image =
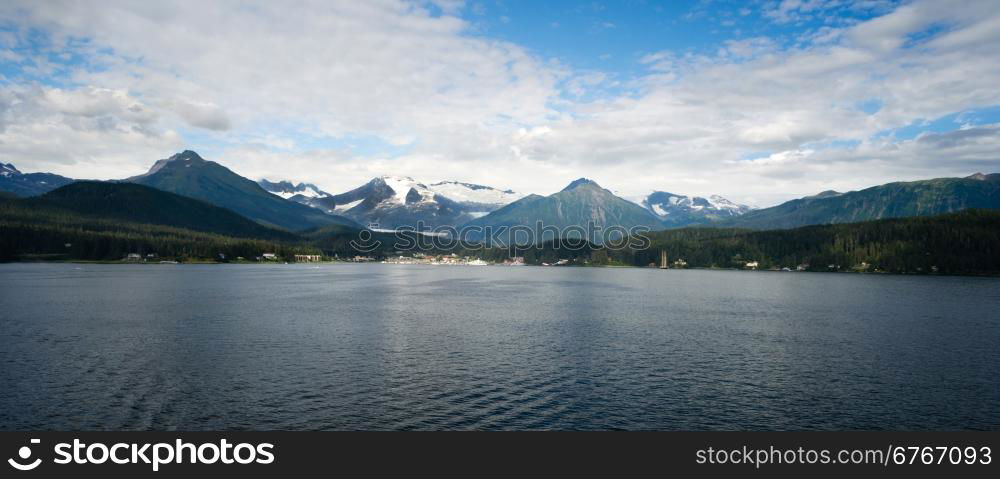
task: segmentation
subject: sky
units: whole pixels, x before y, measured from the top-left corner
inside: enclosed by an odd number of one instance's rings
[[[189,148],[248,177],[311,182],[332,193],[347,191],[379,175],[407,175],[422,181],[457,180],[540,194],[554,193],[576,178],[587,177],[624,196],[635,199],[653,191],[705,196],[718,194],[735,201],[763,207],[826,190],[846,191],[894,181],[1000,172],[1000,9],[995,1],[783,0],[743,1],[646,1],[376,0],[252,2],[240,1],[5,1],[0,3],[0,160],[27,172],[48,171],[76,178],[115,179],[143,173],[157,160]]]

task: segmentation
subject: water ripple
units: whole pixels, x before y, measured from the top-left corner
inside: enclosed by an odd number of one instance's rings
[[[1000,317],[1000,281],[995,279],[564,268],[451,268],[383,265],[122,267],[109,265],[0,265],[0,429],[273,430],[353,430],[680,429],[685,430],[1000,429]]]

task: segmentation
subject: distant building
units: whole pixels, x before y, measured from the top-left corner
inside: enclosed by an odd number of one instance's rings
[[[745,268],[747,269],[751,269],[755,270],[759,268],[759,262],[757,261],[749,261],[745,263]]]
[[[309,255],[295,254],[294,257],[296,262],[316,262],[321,261],[322,258],[321,255]]]
[[[142,255],[137,253],[131,253],[127,255],[125,259],[128,261],[141,261],[142,259]]]
[[[265,260],[274,261],[272,260],[277,260],[277,258],[276,254],[272,253],[266,253],[262,254],[262,259]]]

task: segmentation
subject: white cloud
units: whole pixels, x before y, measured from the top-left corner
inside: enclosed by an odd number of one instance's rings
[[[726,53],[736,57],[753,57],[761,54],[774,52],[777,47],[776,43],[771,39],[766,37],[756,37],[737,40],[730,40],[725,42],[726,46]]]
[[[515,44],[474,35],[471,26],[451,14],[463,10],[461,2],[442,3],[439,16],[421,4],[376,0],[363,2],[304,1],[292,6],[282,2],[104,2],[98,7],[77,2],[3,2],[0,17],[24,31],[33,28],[50,33],[49,51],[76,53],[100,69],[70,65],[69,86],[58,89],[30,84],[0,86],[0,158],[28,171],[52,170],[73,176],[127,177],[196,140],[208,143],[211,156],[246,176],[314,182],[329,191],[343,191],[379,174],[405,174],[424,179],[460,179],[542,194],[555,191],[574,178],[584,175],[631,196],[658,189],[701,195],[718,194],[763,205],[831,188],[850,189],[898,179],[1000,170],[993,132],[907,140],[873,139],[874,133],[968,109],[1000,104],[1000,66],[993,53],[1000,50],[1000,15],[991,1],[963,2],[961,9],[931,1],[914,1],[890,11],[884,4],[782,2],[769,14],[776,22],[828,16],[832,8],[873,8],[890,12],[867,22],[830,24],[804,33],[793,48],[766,37],[731,40],[715,56],[663,50],[640,57],[645,74],[618,84],[616,72],[578,71]],[[397,148],[399,153],[351,152],[346,143],[328,138],[369,138]],[[36,75],[50,75],[62,69],[43,54],[22,63]],[[821,144],[835,140],[860,140],[856,148],[824,148]],[[878,99],[878,113],[865,113],[857,105]],[[8,50],[24,39],[17,34],[0,42]],[[922,39],[921,31],[940,26],[936,34]]]
[[[180,137],[174,130],[157,128],[158,115],[148,106],[125,91],[94,88],[69,90],[29,85],[0,87],[0,162],[28,165],[25,171],[71,171],[79,178],[114,178],[137,172],[136,158],[160,158],[165,151],[172,151],[184,145]]]
[[[123,90],[114,90],[91,87],[72,90],[68,90],[56,88],[40,88],[34,89],[29,94],[37,94],[38,98],[24,99],[28,101],[38,100],[37,107],[45,107],[53,112],[69,116],[76,116],[90,118],[113,117],[140,125],[147,125],[156,121],[158,114]]]
[[[212,103],[200,102],[195,102],[180,100],[173,100],[166,104],[167,108],[175,112],[189,125],[210,130],[221,131],[228,130],[231,126],[230,121],[225,111],[218,106]]]

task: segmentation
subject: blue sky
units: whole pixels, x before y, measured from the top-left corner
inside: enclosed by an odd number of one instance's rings
[[[25,171],[52,171],[76,177],[117,178],[140,173],[157,159],[191,148],[249,177],[313,182],[330,191],[345,190],[381,174],[407,175],[424,180],[455,179],[544,194],[558,190],[574,178],[585,176],[632,198],[657,190],[700,195],[718,194],[760,206],[827,189],[853,189],[890,181],[1000,171],[1000,69],[994,52],[1000,50],[1000,15],[989,1],[968,1],[957,7],[933,1],[835,0],[548,2],[469,0],[268,3],[174,1],[153,4],[108,0],[88,6],[72,2],[5,1],[0,11],[0,159]]]
[[[461,14],[482,36],[499,38],[523,45],[543,56],[557,59],[580,69],[609,70],[627,77],[643,74],[643,67],[639,60],[647,54],[668,50],[679,53],[714,54],[726,40],[766,36],[788,44],[793,44],[798,33],[813,29],[871,18],[886,8],[858,10],[844,8],[836,10],[833,22],[829,17],[815,17],[787,23],[775,23],[765,16],[765,12],[752,3],[741,1],[629,1],[625,2],[537,1],[482,1],[473,3]]]

